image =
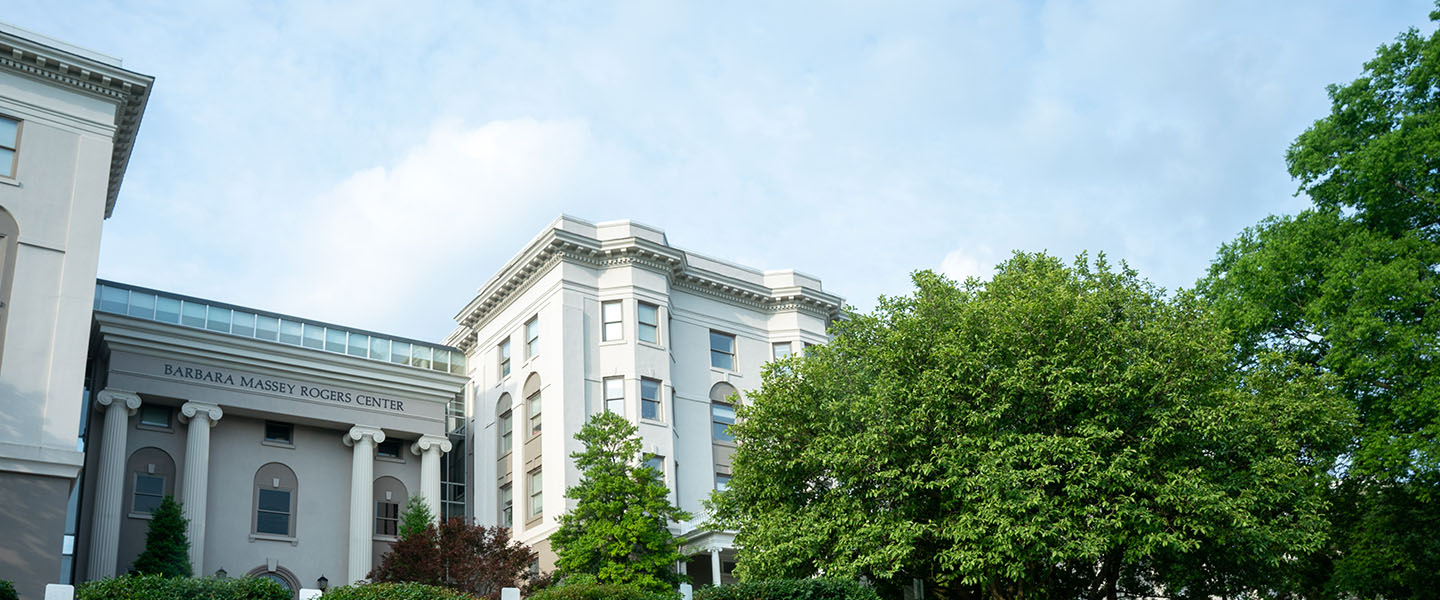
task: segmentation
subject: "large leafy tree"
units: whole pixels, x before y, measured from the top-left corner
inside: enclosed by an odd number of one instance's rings
[[[137,558],[133,566],[134,570],[141,574],[160,575],[168,577],[189,577],[193,574],[189,556],[190,544],[187,533],[188,522],[182,513],[181,505],[170,496],[165,496],[159,506],[152,513],[146,536],[145,548]]]
[[[1162,585],[1167,597],[1229,596],[1244,589],[1288,590],[1284,577],[1295,556],[1317,548],[1325,539],[1318,495],[1337,442],[1331,434],[1345,422],[1344,406],[1318,377],[1265,361],[1243,381],[1232,371],[1224,332],[1204,305],[1187,293],[1170,300],[1131,271],[1080,258],[1071,267],[1047,255],[1016,254],[987,282],[972,279],[961,285],[927,271],[916,274],[913,295],[881,299],[877,310],[836,324],[830,344],[769,368],[731,431],[739,442],[730,487],[711,501],[717,525],[738,529],[739,576],[746,580],[812,576],[866,577],[883,584],[905,584],[917,577],[940,597],[1028,598],[1113,598],[1153,593]]]
[[[602,583],[632,585],[647,591],[667,591],[681,581],[673,566],[684,557],[679,552],[679,540],[669,529],[669,522],[690,520],[690,515],[669,502],[669,492],[659,472],[644,464],[637,428],[622,417],[610,412],[601,412],[591,418],[575,437],[584,445],[583,451],[571,454],[582,474],[581,482],[567,490],[565,497],[576,500],[575,508],[560,517],[560,528],[549,538],[557,555],[557,572],[562,578],[574,574],[590,574]]]
[[[1346,85],[1330,85],[1331,112],[1298,137],[1287,153],[1289,171],[1316,206],[1292,217],[1269,218],[1223,247],[1200,287],[1232,331],[1241,368],[1249,368],[1265,352],[1281,352],[1292,364],[1332,376],[1357,415],[1359,424],[1331,491],[1334,542],[1309,557],[1302,575],[1310,597],[1436,597],[1440,592],[1440,368],[1436,353],[1440,334],[1440,154],[1440,33],[1426,36],[1412,29],[1379,50],[1360,78]]]
[[[450,588],[481,598],[499,599],[503,587],[519,587],[525,580],[524,573],[537,556],[529,547],[511,540],[508,528],[477,526],[457,517],[438,524],[434,523],[423,504],[412,503],[407,509],[402,538],[394,544],[370,576],[374,581],[396,583],[411,582]]]

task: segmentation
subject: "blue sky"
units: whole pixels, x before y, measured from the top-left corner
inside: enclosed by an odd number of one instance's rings
[[[1294,136],[1329,110],[1324,85],[1353,80],[1377,47],[1409,26],[1431,31],[1428,1],[1172,1],[859,3],[577,2],[573,3],[387,2],[74,2],[5,0],[0,20],[115,56],[157,80],[115,213],[105,226],[101,277],[408,336],[439,340],[454,327],[452,317],[519,247],[561,212],[594,221],[629,218],[664,228],[672,244],[763,269],[797,268],[865,310],[880,294],[905,294],[913,269],[982,276],[1014,250],[1107,253],[1169,290],[1194,285],[1219,246],[1268,214],[1293,213],[1306,205],[1285,172],[1283,153]]]

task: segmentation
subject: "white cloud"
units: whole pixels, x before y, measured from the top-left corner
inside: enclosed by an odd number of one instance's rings
[[[978,246],[956,249],[947,253],[940,263],[939,269],[941,273],[954,280],[962,282],[971,277],[987,279],[994,273],[994,268],[998,263],[996,254],[989,246],[979,245]]]

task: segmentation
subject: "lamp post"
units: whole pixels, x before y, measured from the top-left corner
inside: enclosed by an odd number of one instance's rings
[[[318,588],[323,592],[327,590],[329,581],[323,574],[317,579],[317,584]]]

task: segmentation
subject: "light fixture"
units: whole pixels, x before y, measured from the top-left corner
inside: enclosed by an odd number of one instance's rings
[[[328,589],[329,580],[322,574],[317,580],[317,586],[322,592]]]
[[[222,567],[215,572],[214,576],[217,578],[223,579],[227,577],[227,573]]]

